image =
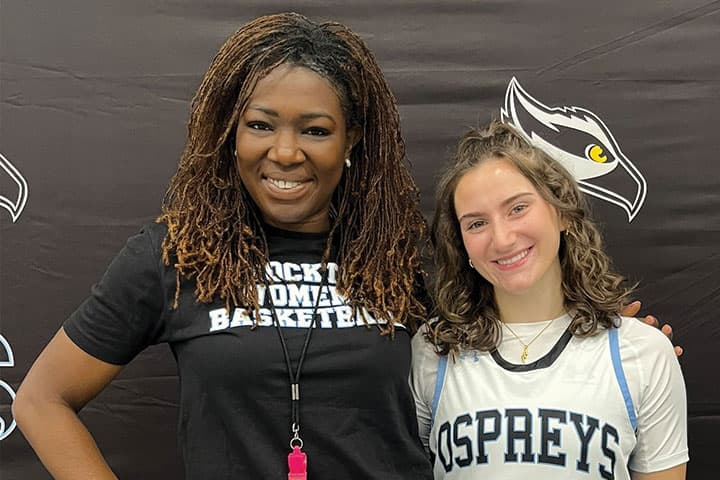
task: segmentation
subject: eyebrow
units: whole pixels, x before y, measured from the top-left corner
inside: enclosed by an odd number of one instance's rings
[[[506,207],[521,198],[525,196],[530,196],[534,194],[531,192],[522,192],[512,196],[501,202],[501,206]],[[465,214],[458,218],[458,222],[462,222],[464,219],[469,218],[479,217],[483,216],[483,212],[470,212]]]
[[[308,112],[300,115],[300,120],[313,120],[319,118],[324,118],[328,119],[334,123],[336,123],[335,119],[329,114],[321,112]],[[277,118],[279,117],[279,113],[273,109],[267,108],[260,106],[249,106],[247,110],[253,110],[261,112],[269,116]]]

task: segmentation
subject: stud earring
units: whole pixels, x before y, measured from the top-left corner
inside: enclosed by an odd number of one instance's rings
[[[349,157],[348,156],[345,160],[345,166],[346,164],[347,168],[350,168],[352,164],[352,163]]]

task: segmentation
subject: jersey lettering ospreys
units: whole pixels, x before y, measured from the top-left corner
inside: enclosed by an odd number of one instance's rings
[[[420,335],[415,336],[412,385],[416,401],[421,438],[431,453],[435,479],[578,479],[630,479],[629,470],[644,472],[663,470],[687,461],[686,416],[685,391],[679,366],[670,344],[659,331],[633,319],[622,319],[620,326],[586,339],[573,337],[567,329],[571,319],[567,315],[555,320],[543,344],[532,344],[530,364],[513,364],[505,358],[519,358],[517,339],[507,335],[496,352],[488,353],[465,351],[454,357],[438,357]],[[526,340],[547,323],[512,325]]]

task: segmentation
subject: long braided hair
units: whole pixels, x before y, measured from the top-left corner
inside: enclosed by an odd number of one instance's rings
[[[338,246],[339,277],[337,287],[354,310],[364,308],[379,320],[388,322],[380,327],[383,333],[394,333],[394,321],[413,327],[426,316],[424,288],[417,283],[421,275],[421,248],[425,235],[425,224],[418,206],[418,190],[408,170],[395,99],[373,55],[359,36],[337,22],[316,23],[299,14],[285,13],[257,18],[244,26],[228,39],[214,58],[192,102],[187,141],[176,173],[169,185],[158,221],[167,224],[168,233],[162,245],[165,264],[175,266],[177,281],[174,306],[178,305],[181,280],[194,279],[196,300],[208,303],[218,298],[224,300],[227,306],[240,305],[258,312],[259,308],[256,284],[263,283],[268,256],[260,213],[241,182],[233,153],[235,128],[258,81],[279,65],[305,67],[327,79],[337,92],[348,127],[359,127],[362,137],[351,153],[352,169],[346,169],[333,196],[331,228],[323,262],[327,260],[331,243]]]
[[[542,198],[557,210],[567,230],[560,240],[559,255],[562,274],[562,291],[566,308],[576,313],[569,327],[575,336],[590,336],[602,329],[612,328],[616,319],[634,288],[625,286],[623,277],[613,271],[611,261],[603,248],[602,235],[589,215],[589,208],[573,177],[561,164],[527,142],[522,134],[509,125],[495,121],[484,128],[471,130],[460,139],[451,165],[445,172],[438,185],[436,209],[431,231],[436,263],[434,290],[439,319],[427,333],[426,338],[437,346],[439,353],[445,354],[463,349],[486,351],[496,348],[501,338],[501,324],[492,284],[468,266],[468,256],[464,246],[454,204],[454,193],[461,178],[488,159],[501,158],[510,162],[536,189]]]

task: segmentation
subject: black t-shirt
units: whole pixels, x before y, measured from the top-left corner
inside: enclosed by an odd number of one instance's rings
[[[175,271],[161,262],[161,243],[167,231],[165,225],[151,224],[129,240],[87,299],[63,325],[67,334],[81,349],[106,362],[124,365],[149,344],[168,342],[177,360],[180,384],[179,441],[188,480],[286,479],[290,432],[290,387],[281,345],[268,308],[263,308],[258,328],[251,329],[252,320],[242,307],[227,312],[222,301],[205,305],[194,300],[194,281],[182,281],[179,308],[171,309],[175,291]],[[370,317],[367,325],[361,318],[352,318],[351,311],[334,289],[338,265],[330,262],[327,282],[323,287],[319,267],[327,236],[283,231],[267,227],[270,269],[276,281],[268,288],[258,286],[261,304],[269,305],[265,297],[270,294],[295,367],[319,295],[316,325],[301,374],[301,433],[308,458],[308,477],[314,480],[361,479],[431,479],[429,463],[419,441],[413,400],[407,383],[410,367],[410,333],[399,325],[393,338],[382,336]]]

